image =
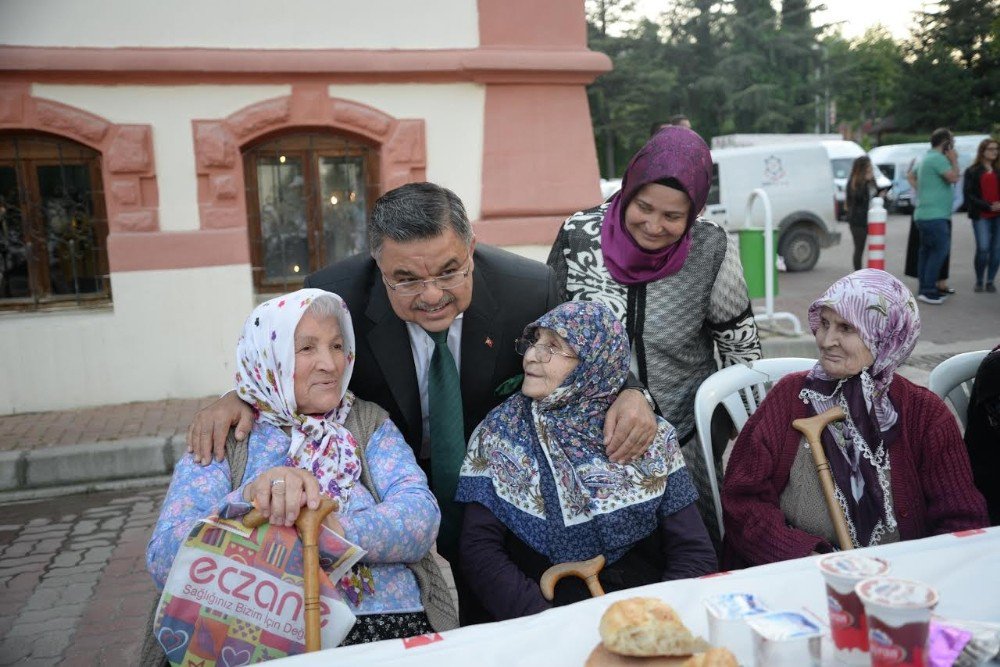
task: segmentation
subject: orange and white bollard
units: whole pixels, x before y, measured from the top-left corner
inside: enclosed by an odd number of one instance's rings
[[[881,197],[873,197],[868,212],[868,232],[867,241],[868,257],[867,268],[885,270],[885,240],[887,213]]]

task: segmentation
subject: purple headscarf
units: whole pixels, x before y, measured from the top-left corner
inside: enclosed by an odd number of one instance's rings
[[[702,138],[692,130],[679,126],[668,126],[657,133],[633,157],[623,177],[621,190],[612,197],[604,217],[601,232],[601,246],[605,265],[613,278],[619,283],[627,285],[647,283],[678,272],[684,264],[690,248],[692,224],[705,205],[712,179],[712,161],[709,148]],[[651,251],[639,246],[625,227],[624,214],[630,202],[643,186],[669,178],[677,180],[691,201],[686,230],[679,240],[663,249]]]
[[[896,524],[891,503],[885,494],[888,484],[888,446],[897,432],[898,412],[887,394],[896,370],[910,355],[916,344],[921,329],[918,309],[912,294],[900,281],[887,272],[874,269],[864,269],[850,274],[836,282],[810,306],[808,316],[810,327],[814,334],[819,327],[822,308],[829,308],[855,327],[875,361],[855,376],[840,379],[829,376],[819,363],[809,372],[800,396],[818,414],[835,405],[842,407],[846,414],[843,449],[838,445],[831,426],[823,431],[822,441],[837,487],[837,496],[844,510],[855,547],[877,544],[885,532],[894,529]]]

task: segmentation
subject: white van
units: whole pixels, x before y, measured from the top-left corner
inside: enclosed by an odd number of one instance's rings
[[[846,209],[844,205],[846,197],[846,186],[855,160],[859,157],[865,155],[865,151],[856,142],[843,140],[828,140],[820,142],[827,151],[832,166],[836,201],[836,220],[846,220]],[[888,190],[892,185],[892,181],[876,166],[874,173],[877,188]]]
[[[764,227],[763,205],[755,203],[750,221],[745,216],[747,200],[754,189],[763,187],[771,203],[774,227],[780,231],[778,253],[782,256],[789,271],[810,271],[818,260],[821,248],[839,244],[841,235],[835,228],[834,208],[835,204],[833,177],[830,160],[826,149],[818,143],[727,148],[712,150],[713,163],[713,181],[705,214],[732,233],[744,227]]]

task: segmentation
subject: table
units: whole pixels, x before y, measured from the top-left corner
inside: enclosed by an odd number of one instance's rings
[[[384,665],[506,667],[517,665],[581,666],[599,641],[598,622],[605,609],[616,600],[634,596],[656,596],[670,603],[693,633],[708,638],[708,624],[702,601],[707,596],[728,592],[749,592],[757,595],[773,610],[785,609],[801,611],[826,623],[827,619],[824,583],[816,565],[818,556],[692,579],[661,583],[615,593],[519,619],[462,628],[438,635],[433,642],[424,637],[387,641],[328,650],[284,659],[275,664],[300,667],[340,665],[373,666]],[[891,563],[891,575],[928,582],[938,590],[940,601],[935,613],[946,618],[1000,622],[1000,527],[969,531],[863,549],[858,552],[883,558]],[[833,664],[828,640],[823,647],[824,665]],[[737,655],[743,665],[753,665],[752,656]]]

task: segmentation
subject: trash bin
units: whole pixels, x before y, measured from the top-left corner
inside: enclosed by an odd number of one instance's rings
[[[764,228],[744,228],[738,230],[740,258],[750,298],[761,298],[765,296]],[[778,230],[772,230],[774,255],[771,259],[774,267],[774,295],[778,295],[778,275],[777,264]]]

